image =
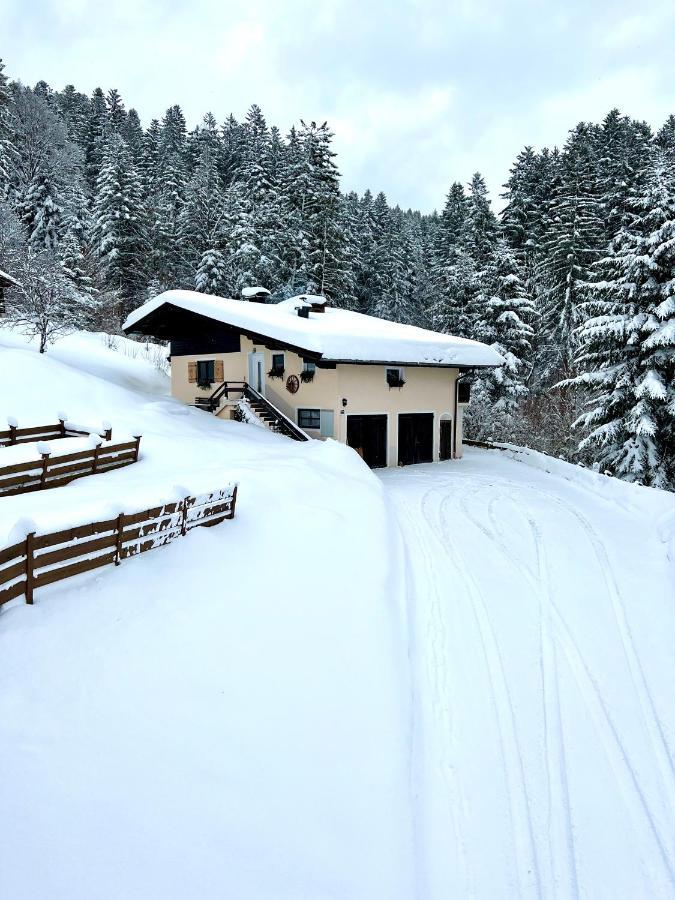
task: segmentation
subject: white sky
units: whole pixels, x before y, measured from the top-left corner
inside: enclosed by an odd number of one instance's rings
[[[675,33],[675,0],[582,0],[559,2],[472,0],[203,0],[163,3],[158,0],[0,0],[0,51],[9,75],[31,85],[42,77],[57,89],[70,82],[88,94],[95,86],[119,88],[127,107],[136,107],[145,126],[173,103],[180,103],[191,127],[209,110],[221,121],[231,112],[241,119],[252,102],[259,103],[269,122],[285,131],[300,119],[328,120],[334,131],[343,189],[384,191],[391,202],[427,211],[441,206],[451,180],[467,181],[475,170],[483,171],[495,200],[516,154],[527,142],[538,147],[563,143],[567,132],[580,118],[599,120],[614,106],[657,127],[675,108],[672,62]]]

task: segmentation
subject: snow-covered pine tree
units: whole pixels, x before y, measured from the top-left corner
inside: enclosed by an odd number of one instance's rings
[[[339,173],[334,160],[336,154],[331,148],[333,135],[325,121],[321,126],[314,122],[307,124],[303,122],[299,137],[305,164],[295,191],[295,209],[302,209],[303,229],[306,235],[308,244],[307,261],[309,282],[306,289],[315,291],[339,302],[340,285],[334,274],[341,272],[341,246]]]
[[[518,407],[528,393],[527,383],[532,367],[532,346],[536,316],[535,305],[527,292],[515,254],[504,241],[499,240],[485,274],[486,284],[486,297],[481,318],[476,325],[475,334],[478,339],[492,346],[505,360],[505,364],[482,375],[477,380],[469,413],[468,426],[471,433],[480,439],[491,438],[501,440],[512,439]]]
[[[85,172],[90,191],[93,193],[102,163],[105,146],[108,120],[108,112],[104,94],[101,88],[97,87],[93,92],[90,104],[89,119],[86,132],[85,155]]]
[[[10,156],[11,152],[10,139],[11,135],[10,120],[9,92],[7,86],[8,80],[4,72],[4,63],[0,57],[0,202],[9,195],[11,165]]]
[[[227,293],[227,265],[223,253],[219,250],[211,248],[203,252],[195,277],[195,289],[203,293],[221,296]]]
[[[141,180],[128,148],[119,134],[111,132],[105,149],[102,166],[96,184],[93,218],[92,246],[101,263],[101,271],[107,286],[118,291],[122,301],[122,314],[128,313],[142,297],[147,279],[146,255],[148,243]]]
[[[203,253],[221,249],[224,244],[226,229],[224,196],[219,173],[217,167],[217,148],[213,148],[209,142],[205,142],[202,147],[199,161],[187,187],[185,203],[181,209],[179,226],[182,266],[183,270],[192,280],[201,264]]]
[[[27,238],[23,224],[7,202],[0,201],[0,269],[11,274],[17,270],[19,263],[19,258],[27,249]]]
[[[486,233],[491,230],[490,210],[483,203],[487,199],[481,177],[475,179],[476,201],[472,206],[472,221],[468,222],[470,203],[461,184],[456,182],[451,187],[436,229],[432,267],[433,299],[428,311],[429,323],[436,330],[464,337],[472,337],[477,317],[476,304],[480,286],[479,276],[480,268],[484,263],[482,250],[486,245]]]
[[[90,114],[90,99],[85,95],[77,91],[73,85],[69,84],[60,92],[56,94],[56,99],[66,126],[69,140],[84,150],[86,144],[87,132]]]
[[[221,149],[218,162],[219,171],[226,187],[235,179],[242,161],[242,146],[243,142],[242,127],[233,115],[230,115],[222,126],[221,133]]]
[[[597,129],[582,124],[575,129],[568,142],[561,166],[560,179],[554,187],[554,193],[548,210],[535,274],[539,295],[542,334],[540,367],[543,380],[550,382],[570,374],[575,348],[575,330],[579,323],[579,305],[585,301],[586,284],[591,266],[602,252],[604,236],[603,211],[595,170],[594,151],[597,146]]]
[[[144,135],[140,120],[138,113],[135,109],[131,108],[128,112],[121,126],[120,130],[121,134],[127,145],[137,166],[140,166],[143,154],[144,146]]]
[[[106,103],[108,123],[108,129],[122,133],[125,125],[127,115],[122,98],[119,92],[116,88],[111,88],[108,92],[105,99]]]
[[[67,139],[67,132],[56,103],[51,103],[24,87],[16,84],[13,91],[12,117],[13,125],[13,144],[11,182],[11,195],[15,208],[25,225],[31,246],[35,249],[54,249],[62,236],[67,209],[67,199],[70,187],[80,176],[81,162],[79,152]]]
[[[95,291],[90,271],[92,262],[86,257],[75,230],[69,230],[60,244],[58,255],[64,273],[73,284],[79,295],[83,297],[93,295]]]
[[[613,109],[605,118],[597,135],[597,156],[596,160],[598,193],[602,205],[604,228],[604,242],[607,246],[622,226],[628,200],[636,188],[648,162],[652,135],[645,123],[635,122],[620,114],[619,109]]]
[[[498,227],[497,220],[492,210],[485,181],[482,175],[477,172],[473,176],[469,186],[463,232],[461,241],[464,248],[474,261],[478,272],[483,271],[491,261],[496,245],[498,234]]]
[[[586,318],[579,331],[579,349],[576,362],[580,373],[572,382],[590,393],[589,409],[576,423],[589,433],[579,444],[580,453],[600,468],[625,479],[664,488],[675,489],[675,176],[664,151],[659,151],[648,169],[645,185],[630,197],[626,221],[611,245],[609,253],[596,264],[585,310]]]
[[[174,105],[167,110],[160,129],[155,185],[155,194],[151,199],[152,210],[151,253],[151,273],[161,284],[180,284],[181,275],[180,220],[186,194],[187,180],[186,127],[181,107]]]

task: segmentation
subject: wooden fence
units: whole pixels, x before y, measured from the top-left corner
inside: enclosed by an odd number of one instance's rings
[[[237,486],[233,485],[214,492],[130,514],[122,514],[112,519],[69,528],[57,532],[41,535],[31,532],[24,540],[0,550],[0,601],[1,605],[24,594],[27,603],[32,604],[35,589],[107,565],[119,565],[123,559],[168,543],[195,527],[211,526],[234,517],[236,504]]]
[[[74,436],[86,436],[89,432],[70,427],[68,427],[66,419],[61,419],[55,424],[51,424],[21,428],[15,425],[9,425],[7,429],[0,431],[0,447],[35,441],[45,441]],[[112,429],[108,427],[101,432],[101,436],[108,441],[112,439]]]
[[[129,465],[138,460],[141,436],[136,436],[132,441],[116,444],[103,444],[81,451],[52,457],[47,453],[42,453],[38,459],[6,466],[0,466],[0,497],[61,486],[75,479]],[[0,451],[0,463],[3,455]]]

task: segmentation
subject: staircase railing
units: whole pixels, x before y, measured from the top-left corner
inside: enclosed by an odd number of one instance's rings
[[[295,440],[304,441],[309,440],[309,436],[264,396],[245,381],[226,381],[221,384],[209,397],[195,397],[195,406],[216,414],[224,398],[230,400],[230,394],[239,394],[243,398],[261,408],[267,413],[271,420],[268,424],[273,425],[278,431]]]
[[[210,395],[207,397],[200,396],[195,398],[195,406],[209,411],[215,413],[219,409],[223,397],[229,399],[230,392],[243,394],[248,384],[244,381],[225,381]]]
[[[252,401],[261,406],[277,419],[276,425],[281,432],[296,440],[303,441],[309,440],[309,436],[294,422],[284,414],[273,404],[269,400],[247,383],[244,383],[244,388],[243,395],[247,400]]]

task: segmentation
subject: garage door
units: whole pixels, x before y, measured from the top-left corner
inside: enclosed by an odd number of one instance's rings
[[[383,467],[387,465],[387,415],[349,415],[347,425],[347,443],[359,453],[367,464],[372,468]]]
[[[416,463],[429,462],[433,461],[433,413],[410,413],[399,415],[398,446],[398,457],[399,465],[406,465]]]

